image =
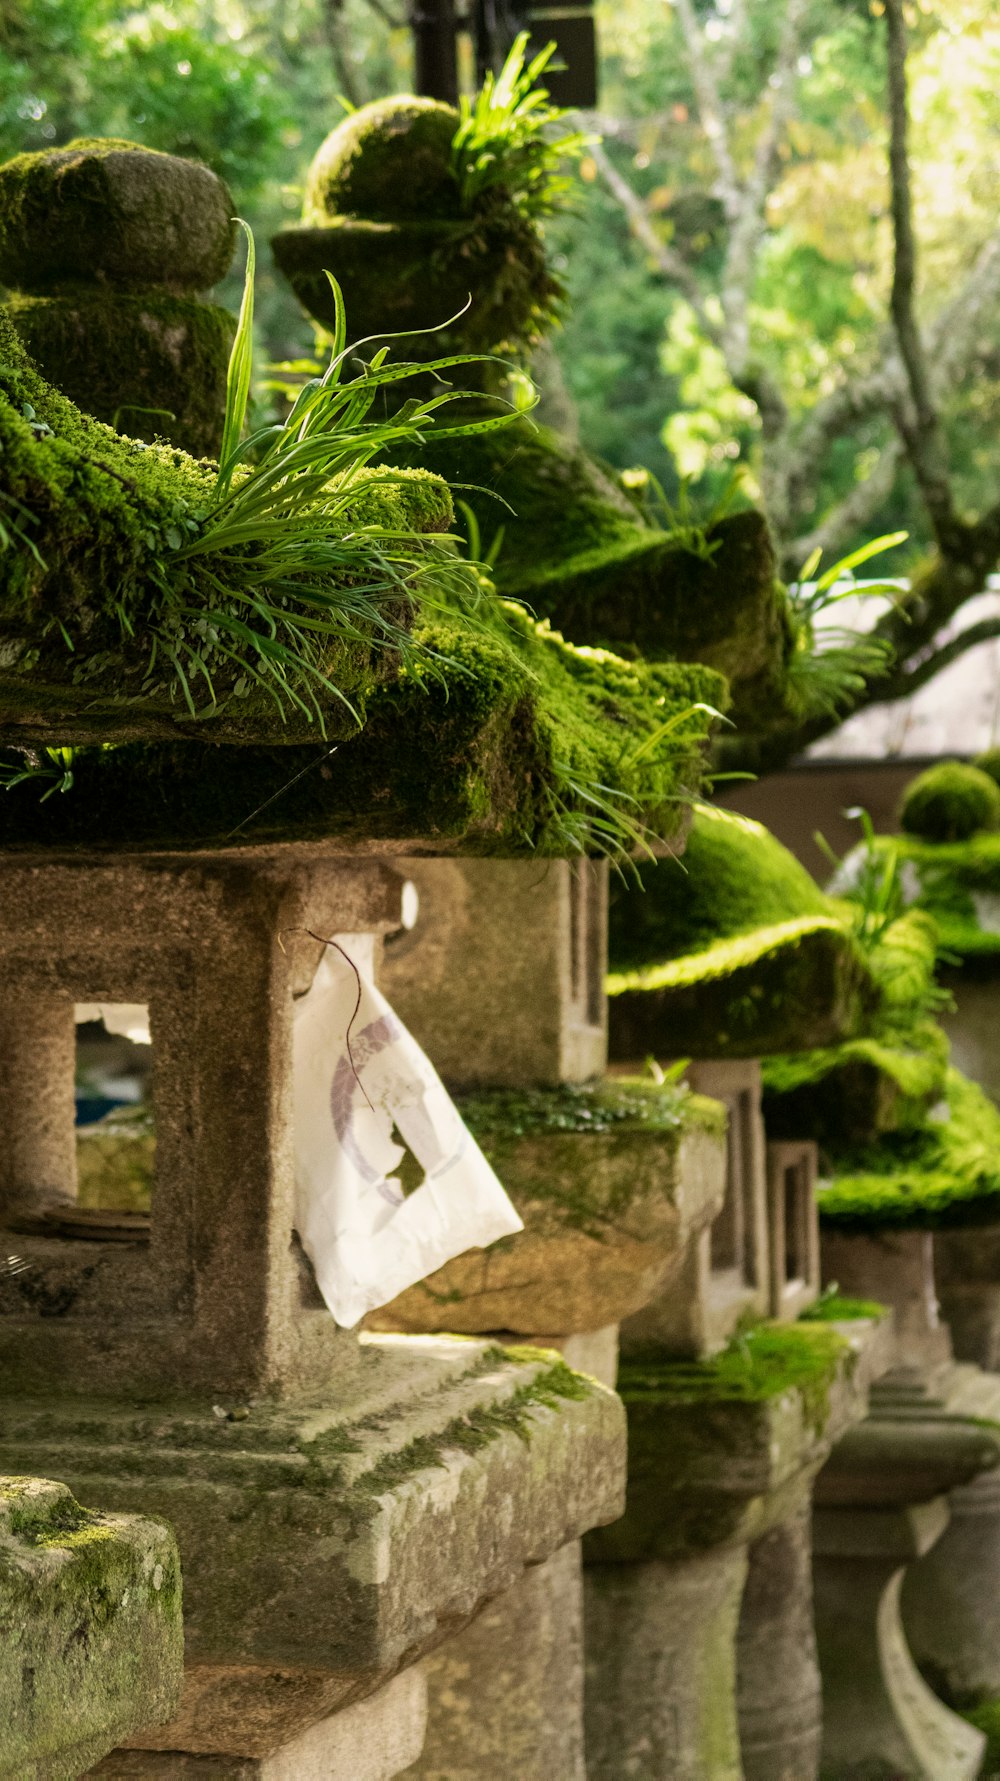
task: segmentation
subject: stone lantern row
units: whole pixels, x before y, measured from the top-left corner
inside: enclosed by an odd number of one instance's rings
[[[591,862],[438,858],[433,833],[413,852],[380,836],[378,845],[296,842],[172,851],[11,847],[0,859],[0,1467],[0,1776],[261,1776],[276,1781],[378,1781],[508,1775],[515,1781],[804,1781],[881,1761],[893,1773],[954,1781],[976,1772],[982,1740],[929,1694],[907,1653],[898,1606],[903,1572],[947,1527],[951,1490],[981,1491],[1000,1463],[1000,1388],[952,1362],[913,1243],[873,1256],[863,1243],[821,1256],[809,1135],[767,1143],[756,1057],[695,1056],[683,1099],[626,1046],[608,1068],[606,868]],[[295,1011],[327,951],[322,935],[368,957],[389,1001],[442,1074],[524,1218],[524,1232],[457,1258],[348,1331],[332,1322],[295,1229]],[[53,230],[32,260],[9,227],[0,274],[19,291],[13,313],[50,378],[105,418],[81,380],[100,298],[109,298],[115,333],[183,357],[182,312],[152,302],[155,290],[184,307],[225,268],[229,210],[126,145],[55,154],[44,204],[29,168],[0,170],[0,204]],[[133,1221],[75,1218],[74,1013],[77,1004],[148,1008],[156,1146],[152,1204]],[[894,1306],[893,1319],[800,1325],[825,1277]],[[164,382],[139,407],[185,412]],[[135,196],[146,176],[154,227],[138,229]],[[932,1621],[948,1576],[926,1583],[923,1621]],[[662,1063],[684,1054],[681,1032],[657,1040]]]

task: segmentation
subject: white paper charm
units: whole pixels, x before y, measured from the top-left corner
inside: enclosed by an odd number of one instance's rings
[[[294,1018],[294,1073],[297,1228],[325,1301],[339,1325],[347,1327],[468,1248],[484,1246],[524,1226],[428,1060],[375,985],[332,946],[325,953],[309,991],[296,1002]],[[407,1196],[395,1171],[405,1155],[405,1144],[425,1172],[423,1182]]]

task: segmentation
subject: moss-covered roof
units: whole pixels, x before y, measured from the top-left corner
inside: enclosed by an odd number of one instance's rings
[[[761,825],[721,810],[701,807],[694,816],[682,862],[664,861],[643,873],[642,888],[621,884],[612,890],[609,992],[612,1053],[620,1058],[670,1050],[673,1055],[743,1056],[829,1044],[857,1030],[877,994],[865,957],[843,912],[821,892],[803,868]]]
[[[175,738],[186,730],[208,740],[288,742],[320,734],[316,715],[286,700],[284,713],[211,642],[210,626],[220,606],[240,611],[254,636],[266,632],[248,603],[239,552],[209,549],[183,561],[175,555],[194,536],[214,488],[215,467],[168,446],[141,444],[88,417],[43,379],[32,364],[7,316],[0,310],[0,723],[0,744]],[[440,480],[415,470],[400,478],[385,474],[362,491],[350,523],[430,534],[450,527],[451,494]],[[323,673],[362,712],[367,693],[394,661],[369,630],[352,638],[329,638],[316,657]],[[219,704],[212,713],[193,719],[186,705],[178,663],[189,643],[205,639]],[[347,705],[326,693],[324,716],[329,734],[349,734],[357,725]],[[405,626],[413,617],[402,597],[394,619]],[[201,704],[207,692],[187,660]]]
[[[725,684],[708,667],[625,663],[607,651],[576,648],[517,608],[499,605],[487,587],[473,616],[434,584],[422,610],[416,594],[393,615],[417,646],[406,662],[372,635],[328,641],[320,666],[353,706],[321,692],[312,711],[276,703],[226,659],[213,660],[218,703],[196,719],[184,702],[176,660],[183,637],[211,639],[213,614],[226,596],[239,603],[242,585],[224,552],[205,551],[175,572],[170,559],[207,499],[215,469],[164,446],[145,447],[86,417],[38,375],[0,314],[0,523],[0,731],[0,747],[76,746],[71,792],[40,802],[38,784],[27,780],[0,798],[2,845],[190,847],[291,838],[423,841],[446,848],[563,853],[607,846],[610,831],[637,823],[666,838],[679,826],[684,797],[701,785],[706,718],[691,707],[725,702]],[[415,468],[381,474],[360,493],[350,521],[416,537],[449,526],[452,496],[441,479]]]
[[[496,585],[572,636],[600,643],[624,654],[705,662],[725,674],[731,685],[736,722],[742,713],[759,724],[762,710],[780,701],[787,650],[784,592],[776,582],[773,552],[764,516],[751,509],[721,518],[707,533],[708,555],[700,555],[648,518],[611,471],[549,430],[527,419],[497,432],[429,444],[419,461],[461,488],[461,499],[472,508],[486,548],[502,533],[495,561]]]
[[[980,1087],[950,1068],[938,1117],[930,1117],[919,1130],[893,1132],[870,1144],[838,1150],[833,1157],[831,1181],[822,1184],[817,1197],[821,1220],[842,1230],[933,1229],[994,1222],[1000,1219],[1000,1112]]]
[[[368,694],[364,729],[339,742],[334,755],[318,737],[307,746],[236,747],[189,741],[78,750],[72,791],[42,801],[30,780],[0,798],[0,846],[87,849],[108,847],[187,848],[330,837],[343,844],[398,841],[449,851],[567,854],[581,846],[601,850],[602,838],[587,825],[602,815],[593,798],[669,838],[681,824],[685,791],[697,789],[704,769],[704,718],[697,713],[664,744],[660,732],[670,718],[722,697],[722,683],[708,668],[626,664],[603,652],[578,649],[511,607],[494,632],[477,633],[441,618],[418,628],[418,635],[443,656],[438,671],[420,680],[407,670]]]
[[[874,844],[878,859],[896,855],[902,899],[909,905],[928,911],[937,925],[940,953],[969,961],[1000,960],[1000,834],[984,832],[959,842],[932,843],[907,835],[877,837]],[[841,893],[849,896],[865,864],[865,849],[857,848],[840,865],[833,886]]]

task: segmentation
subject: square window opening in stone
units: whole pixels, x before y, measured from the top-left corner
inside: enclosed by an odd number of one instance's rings
[[[753,1288],[758,1282],[753,1239],[754,1202],[754,1102],[750,1090],[741,1090],[725,1098],[729,1116],[726,1191],[723,1207],[711,1228],[711,1265],[713,1274],[726,1275],[734,1285]]]
[[[604,928],[602,902],[603,884],[600,868],[594,861],[585,860],[572,863],[570,870],[570,978],[572,1004],[582,1022],[600,1029],[603,1018],[604,972]]]
[[[144,1004],[80,1003],[76,1004],[76,1148],[78,1209],[104,1234],[111,1234],[117,1220],[132,1234],[140,1234],[150,1215],[154,1188],[156,1137],[152,1089],[153,1055],[148,1009]]]
[[[810,1187],[807,1160],[803,1157],[782,1169],[782,1186],[784,1209],[784,1272],[786,1285],[798,1285],[806,1280],[808,1269],[808,1198]]]

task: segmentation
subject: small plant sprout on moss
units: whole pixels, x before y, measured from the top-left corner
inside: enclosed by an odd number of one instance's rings
[[[903,543],[909,535],[902,531],[878,537],[837,562],[813,582],[822,554],[817,548],[802,566],[798,581],[788,588],[793,641],[787,672],[790,696],[804,716],[832,716],[848,708],[863,692],[868,682],[886,672],[892,657],[891,646],[882,637],[823,622],[832,607],[845,599],[883,596],[897,604],[901,587],[894,581],[867,582],[860,588],[853,585],[853,571],[868,560]]]
[[[256,683],[282,707],[285,700],[314,715],[325,734],[318,692],[349,702],[323,668],[324,653],[331,640],[360,641],[372,637],[414,664],[418,652],[402,621],[417,597],[430,609],[444,601],[472,613],[485,584],[455,548],[455,539],[366,517],[366,499],[396,486],[416,493],[412,476],[372,467],[396,445],[414,442],[432,427],[438,436],[459,436],[506,424],[514,409],[461,425],[436,426],[438,411],[467,394],[454,388],[421,401],[409,400],[391,418],[372,419],[371,410],[384,387],[414,375],[409,362],[389,366],[386,345],[362,365],[348,341],[342,292],[329,274],[336,315],[328,367],[301,388],[286,419],[243,436],[252,376],[254,248],[252,232],[243,224],[249,242],[244,294],[228,374],[225,423],[215,490],[206,512],[181,519],[165,533],[161,585],[171,618],[157,629],[155,645],[174,667],[192,716],[217,709],[216,667],[235,670],[237,695]],[[227,579],[208,573],[220,596],[218,604],[198,611],[184,603],[186,572],[225,552]],[[455,355],[422,364],[420,370],[442,372],[482,355]],[[201,682],[208,702],[198,707],[194,688]]]
[[[578,158],[589,141],[585,134],[575,131],[555,132],[568,113],[550,104],[548,90],[539,83],[557,47],[551,42],[526,64],[528,32],[521,32],[516,39],[499,75],[488,72],[481,88],[471,97],[463,96],[460,102],[460,122],[452,143],[452,167],[460,189],[463,208],[469,210],[481,203],[484,195],[493,191],[526,218],[538,222],[552,215],[565,205],[572,181],[559,170],[564,161]]]

